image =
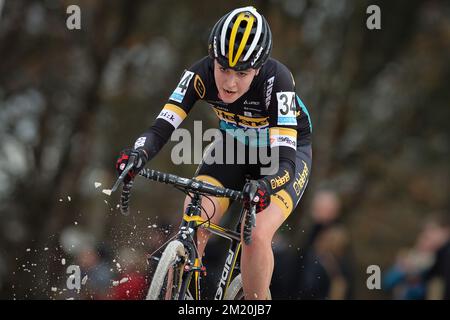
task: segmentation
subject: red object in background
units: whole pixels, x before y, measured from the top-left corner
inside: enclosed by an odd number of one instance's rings
[[[148,287],[147,282],[145,277],[138,273],[131,273],[122,275],[120,279],[128,278],[128,281],[119,284],[112,289],[112,294],[111,298],[114,300],[141,300],[145,299]]]

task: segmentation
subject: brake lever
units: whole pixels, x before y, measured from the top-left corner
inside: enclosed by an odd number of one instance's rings
[[[250,223],[252,227],[256,227],[256,205],[254,204],[250,206]],[[256,193],[257,189],[256,185],[252,183],[251,188],[249,191],[249,198],[252,199],[253,199]]]
[[[256,205],[252,205],[251,207],[250,218],[250,223],[252,227],[256,227]]]
[[[130,156],[130,157],[127,165],[120,175],[111,189],[111,193],[116,191],[119,186],[123,181],[130,170],[133,168],[135,159],[136,157],[133,155]]]

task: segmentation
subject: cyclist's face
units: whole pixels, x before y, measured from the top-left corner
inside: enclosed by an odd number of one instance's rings
[[[226,103],[233,103],[240,97],[248,91],[251,83],[256,75],[258,74],[259,70],[252,69],[248,69],[243,71],[235,71],[231,69],[227,69],[223,67],[215,60],[214,63],[214,70],[215,82],[218,90],[219,98]]]

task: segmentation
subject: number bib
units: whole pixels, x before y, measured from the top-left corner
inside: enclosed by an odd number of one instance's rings
[[[278,112],[278,118],[277,125],[297,125],[296,114],[295,96],[295,92],[277,92]]]

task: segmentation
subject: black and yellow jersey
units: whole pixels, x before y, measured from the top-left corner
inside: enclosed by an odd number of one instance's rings
[[[253,80],[248,91],[233,103],[228,104],[223,102],[218,96],[218,92],[214,78],[214,60],[208,56],[200,60],[184,71],[178,84],[152,126],[135,141],[135,148],[145,148],[151,159],[168,140],[175,129],[179,127],[182,122],[198,100],[204,100],[209,104],[219,120],[218,127],[228,133],[237,132],[234,138],[241,140],[238,133],[251,131],[257,139],[249,139],[249,135],[244,135],[242,142],[259,147],[279,148],[280,165],[279,172],[280,176],[286,176],[286,171],[290,174],[295,170],[295,153],[298,146],[311,144],[312,126],[308,110],[295,92],[295,82],[291,73],[286,66],[271,57],[261,68],[258,74]]]

